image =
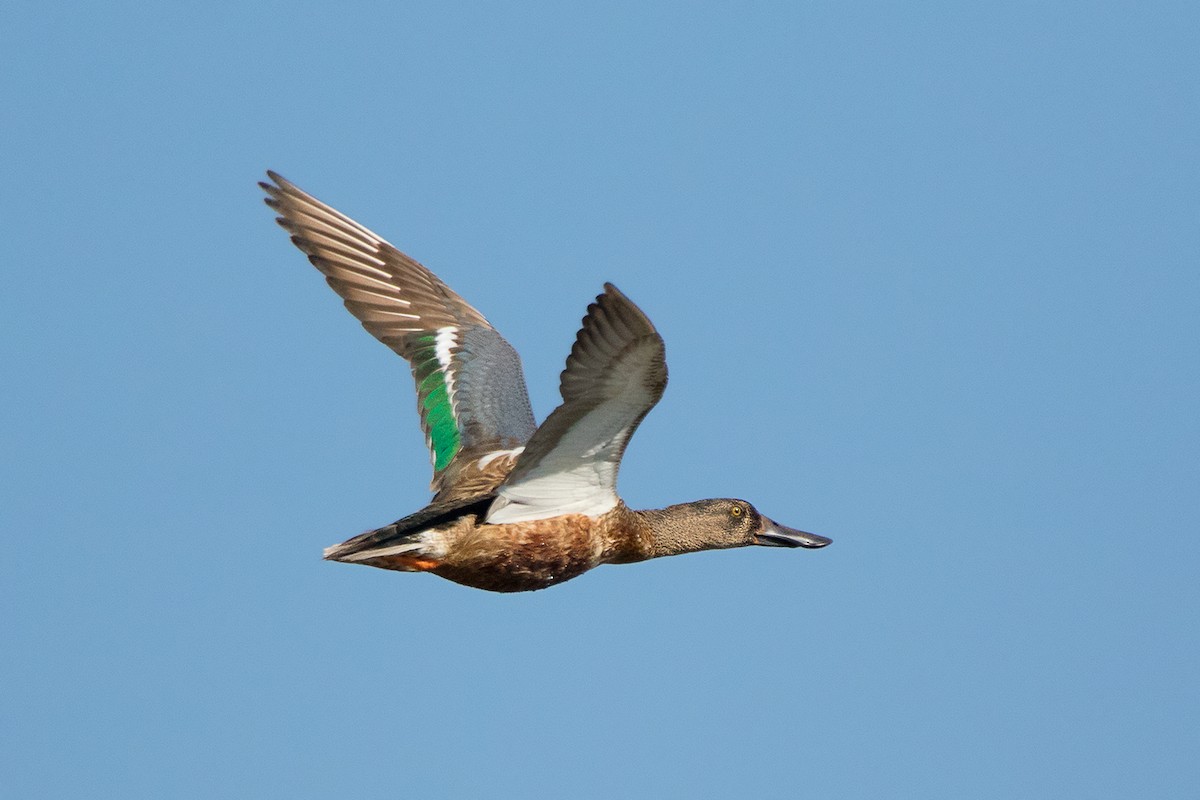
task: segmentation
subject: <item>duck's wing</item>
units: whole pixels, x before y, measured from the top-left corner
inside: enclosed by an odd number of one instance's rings
[[[614,286],[605,283],[605,290],[589,308],[560,379],[563,402],[533,434],[490,508],[486,521],[494,524],[542,519],[567,514],[599,515],[617,506],[616,480],[621,458],[633,431],[661,397],[667,382],[664,342],[644,313]]]
[[[291,240],[325,276],[329,285],[343,298],[345,305],[370,333],[409,362],[416,384],[420,417],[433,464],[432,490],[451,494],[459,474],[477,473],[480,459],[485,466],[524,444],[536,429],[518,354],[484,317],[430,271],[363,226],[321,202],[272,171],[267,173],[272,183],[259,183],[268,196],[264,201],[279,214],[278,223],[291,234]]]

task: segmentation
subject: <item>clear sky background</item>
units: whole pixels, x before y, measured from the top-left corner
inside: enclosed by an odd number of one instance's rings
[[[9,2],[0,13],[2,320],[0,343],[0,793],[7,797],[399,798],[456,797],[1193,798],[1200,782],[1200,68],[1200,14],[1193,3],[649,4],[58,4]],[[610,279],[644,308],[665,337],[672,383],[629,447],[620,490],[635,508],[722,495],[744,496],[781,522],[834,537],[822,552],[751,548],[606,568],[545,592],[501,597],[439,580],[321,562],[321,548],[424,505],[429,472],[406,365],[361,329],[263,208],[255,183],[271,167],[406,249],[481,309],[522,353],[538,418],[557,405],[557,377],[587,303]]]

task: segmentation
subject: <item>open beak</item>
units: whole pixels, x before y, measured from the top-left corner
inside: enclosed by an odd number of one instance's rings
[[[755,535],[755,544],[766,546],[799,547],[814,549],[823,547],[831,543],[831,539],[815,534],[802,531],[784,526],[764,517],[762,530]]]

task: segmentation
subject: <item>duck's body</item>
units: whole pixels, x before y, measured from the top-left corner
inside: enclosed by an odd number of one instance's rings
[[[562,405],[539,426],[533,420],[518,355],[483,317],[429,271],[374,234],[270,172],[274,184],[261,184],[279,221],[369,331],[410,363],[418,391],[418,406],[434,466],[432,504],[414,514],[327,549],[325,558],[397,570],[430,572],[460,584],[498,592],[530,591],[561,583],[604,563],[629,563],[666,555],[755,544],[817,548],[830,540],[773,523],[743,500],[703,500],[649,511],[630,511],[615,493],[617,471],[628,440],[666,388],[666,367],[662,340],[646,316],[610,283],[589,308],[561,378]]]
[[[643,560],[652,556],[651,536],[634,512],[622,505],[595,518],[577,514],[517,523],[488,524],[483,522],[490,499],[456,510],[450,519],[440,520],[433,528],[422,525],[406,531],[405,519],[363,537],[376,537],[365,551],[357,549],[365,543],[354,539],[328,550],[328,558],[401,571],[426,571],[463,585],[499,592],[515,592],[541,589],[569,580],[603,563],[624,563]]]

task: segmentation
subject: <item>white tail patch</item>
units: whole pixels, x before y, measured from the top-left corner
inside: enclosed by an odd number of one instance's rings
[[[348,562],[359,561],[380,557],[396,555],[423,550],[424,546],[420,541],[399,545],[357,552],[340,558],[340,560]],[[327,555],[338,548],[334,547],[326,550]]]
[[[333,557],[344,562],[356,562],[375,558],[407,554],[409,553],[437,558],[443,557],[445,553],[444,543],[437,531],[426,530],[409,538],[400,544],[355,552],[344,556],[337,555],[344,545],[340,544],[326,548],[323,555],[327,558]]]

